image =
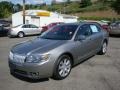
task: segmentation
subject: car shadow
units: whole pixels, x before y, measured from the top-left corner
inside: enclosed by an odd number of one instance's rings
[[[95,56],[96,55],[93,55],[81,61],[77,64],[76,64],[71,68],[74,68],[79,65],[89,60]],[[98,54],[97,53],[97,55],[98,55]]]
[[[116,34],[118,35],[108,35],[111,37],[116,38],[120,38],[120,34]]]
[[[33,79],[21,76],[14,73],[10,73],[12,76],[20,80],[31,83],[38,83],[42,82],[49,81],[49,78],[37,79]]]
[[[0,37],[7,37],[7,35],[0,35]]]

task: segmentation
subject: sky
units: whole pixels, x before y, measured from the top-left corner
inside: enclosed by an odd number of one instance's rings
[[[52,0],[26,0],[26,3],[29,4],[38,4],[42,3],[51,4]],[[21,5],[23,0],[0,0],[1,1],[10,1],[15,4],[20,3]],[[68,0],[57,0],[55,1],[60,2],[66,1]],[[75,0],[70,0],[73,1],[77,1]]]
[[[38,4],[42,3],[51,4],[52,0],[26,0],[26,3],[29,4]],[[24,0],[0,0],[1,1],[10,1],[15,4],[18,3],[22,4],[22,1]],[[62,0],[55,0],[59,2],[64,1]]]
[[[25,0],[27,4],[37,4],[47,2],[45,3],[50,3],[52,1],[50,0]],[[1,1],[9,1],[15,4],[19,3],[22,4],[23,0],[0,0]]]

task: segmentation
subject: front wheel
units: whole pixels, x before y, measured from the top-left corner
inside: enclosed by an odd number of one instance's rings
[[[65,78],[70,74],[72,66],[71,59],[68,55],[64,55],[60,56],[60,58],[58,60],[58,62],[55,69],[53,77],[54,79],[61,80]]]
[[[102,45],[101,49],[98,54],[102,55],[106,53],[107,51],[107,42],[104,42]]]

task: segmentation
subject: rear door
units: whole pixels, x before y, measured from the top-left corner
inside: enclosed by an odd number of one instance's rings
[[[21,27],[23,31],[25,34],[26,35],[30,35],[32,30],[33,29],[31,29],[29,24],[26,24]]]
[[[91,45],[92,43],[91,48],[93,53],[99,52],[98,51],[101,47],[103,38],[103,34],[100,27],[98,25],[94,24],[91,24],[89,25],[92,32],[91,39]]]
[[[41,30],[39,29],[40,28],[34,25],[30,24],[31,32],[31,34],[40,34],[41,32]]]

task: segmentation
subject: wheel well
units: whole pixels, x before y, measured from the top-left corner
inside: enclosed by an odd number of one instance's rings
[[[72,66],[73,68],[74,63],[74,59],[71,53],[66,52],[66,53],[61,54],[59,57],[63,55],[67,55],[71,58]],[[53,73],[52,78],[54,75],[54,73],[56,69],[58,61],[56,61],[53,69]],[[58,57],[58,59],[59,59],[59,58]]]
[[[67,55],[71,58],[72,62],[71,60],[72,63],[72,67],[74,64],[74,59],[72,54],[67,52],[61,55]]]
[[[19,31],[18,34],[21,33],[25,34],[24,35],[26,34],[22,31]]]

